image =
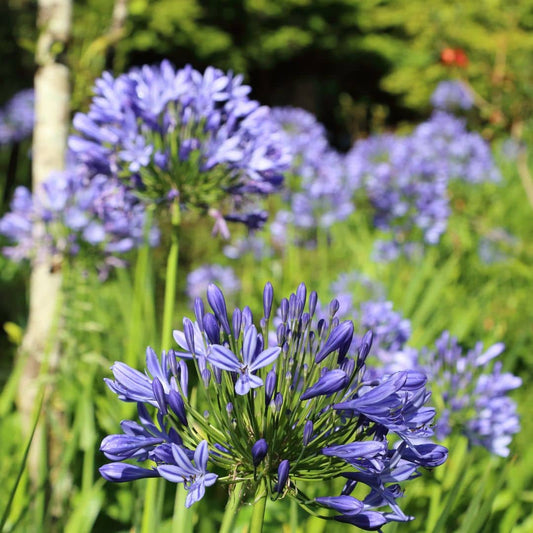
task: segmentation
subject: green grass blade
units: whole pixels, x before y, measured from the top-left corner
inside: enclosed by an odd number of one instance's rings
[[[10,493],[6,507],[0,520],[0,530],[2,532],[9,516],[13,500],[24,471],[28,457],[30,448],[34,437],[39,420],[43,403],[43,395],[41,395],[37,411],[30,436],[26,445],[22,460],[15,483]]]

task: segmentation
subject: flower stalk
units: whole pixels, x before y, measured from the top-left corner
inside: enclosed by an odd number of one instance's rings
[[[228,499],[220,528],[219,533],[232,533],[235,520],[238,512],[243,502],[243,498],[245,490],[245,483],[240,483],[233,486]]]
[[[250,533],[262,533],[267,499],[267,494],[266,483],[262,480],[258,485],[256,490],[253,504],[253,508],[252,515],[250,521],[250,527],[249,529]]]
[[[178,271],[179,249],[179,238],[178,234],[180,223],[180,213],[179,196],[173,200],[171,207],[171,243],[167,261],[165,285],[164,308],[161,340],[161,349],[169,350],[172,337],[172,322],[175,305],[176,287]]]

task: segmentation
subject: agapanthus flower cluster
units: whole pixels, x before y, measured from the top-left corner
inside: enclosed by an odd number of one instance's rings
[[[0,111],[0,146],[13,143],[19,142],[32,134],[34,125],[34,92],[32,88],[20,91],[11,98]]]
[[[438,398],[437,403],[443,406],[436,421],[435,432],[437,439],[442,440],[452,433],[466,435],[471,446],[483,446],[493,454],[506,457],[509,453],[509,446],[515,433],[519,432],[520,426],[516,403],[507,395],[510,391],[520,386],[522,382],[520,378],[510,373],[502,372],[502,362],[493,360],[504,352],[504,344],[498,343],[485,350],[479,341],[474,348],[465,352],[456,339],[447,332],[443,332],[436,342],[434,348],[425,348],[419,351],[407,348],[397,352],[382,352],[377,355],[383,366],[371,368],[370,374],[374,377],[387,375],[396,371],[399,366],[426,373],[432,384],[434,397]]]
[[[374,213],[375,227],[391,233],[389,241],[379,241],[376,248],[376,257],[381,260],[395,259],[400,253],[413,256],[421,249],[417,244],[421,242],[432,245],[438,243],[446,228],[450,212],[448,198],[449,183],[455,180],[476,183],[499,180],[500,174],[494,162],[489,145],[478,133],[468,131],[464,120],[442,111],[435,111],[429,120],[422,123],[408,136],[385,134],[357,141],[346,157],[346,166],[352,189],[359,189],[359,195],[368,201]]]
[[[444,410],[440,415],[436,425],[437,436],[441,439],[456,429],[466,435],[472,445],[479,445],[488,449],[491,453],[506,457],[509,453],[509,446],[512,440],[512,435],[520,431],[520,425],[516,403],[507,395],[510,391],[520,386],[522,382],[520,378],[510,373],[502,372],[502,361],[493,361],[505,350],[502,342],[484,349],[481,341],[465,353],[456,338],[445,331],[435,343],[435,348],[422,350],[418,358],[418,364],[428,375],[441,395],[444,402]]]
[[[160,233],[155,226],[148,227],[147,212],[142,202],[117,179],[102,175],[95,175],[89,180],[81,167],[71,166],[66,171],[52,173],[43,184],[37,194],[33,194],[26,188],[21,186],[16,189],[10,210],[0,221],[0,233],[8,238],[14,244],[3,249],[4,254],[14,260],[33,259],[40,260],[52,255],[70,256],[77,255],[82,249],[90,247],[92,256],[97,249],[104,255],[104,264],[109,266],[121,264],[115,254],[127,252],[147,241],[151,245],[157,245]]]
[[[434,108],[446,111],[457,111],[461,110],[466,111],[472,108],[474,104],[474,100],[472,94],[466,85],[462,82],[458,80],[445,80],[438,84],[430,99],[431,103]]]
[[[272,109],[274,119],[283,130],[287,143],[293,155],[293,160],[285,192],[285,198],[289,205],[285,211],[287,222],[297,228],[310,229],[319,227],[327,228],[337,221],[343,221],[354,209],[351,199],[351,192],[347,190],[343,157],[329,146],[325,129],[310,112],[298,108],[285,107]]]
[[[374,212],[374,223],[378,228],[392,233],[392,242],[399,247],[419,239],[429,244],[436,244],[445,230],[449,214],[447,191],[447,176],[439,172],[438,160],[425,157],[421,145],[412,138],[385,134],[358,141],[347,155],[346,164],[354,188],[359,187],[369,202]]]
[[[429,441],[435,410],[425,406],[429,398],[424,374],[416,371],[398,372],[383,379],[366,381],[364,375],[373,335],[368,331],[356,352],[350,352],[354,330],[352,321],[341,321],[335,316],[339,303],[333,299],[327,319],[316,319],[317,293],[308,294],[304,283],[287,299],[281,299],[275,345],[266,344],[272,318],[273,288],[267,283],[263,295],[263,316],[257,325],[249,308],[236,309],[229,316],[222,291],[210,284],[207,295],[210,311],[199,298],[194,304],[195,320],[183,319],[183,330],[173,331],[179,350],[171,350],[158,356],[148,347],[145,373],[117,361],[112,367],[114,379],[106,382],[122,401],[138,403],[139,421],[122,421],[123,433],[106,437],[100,448],[112,462],[99,470],[110,481],[128,481],[145,477],[162,477],[174,483],[183,483],[187,493],[187,507],[202,498],[206,488],[215,483],[229,485],[246,484],[246,494],[254,494],[259,487],[275,500],[288,496],[296,499],[305,508],[368,530],[378,529],[387,522],[411,520],[396,503],[402,492],[400,483],[416,478],[420,467],[435,467],[446,461],[447,449]],[[340,494],[328,494],[329,481],[338,478],[347,480]],[[188,379],[192,371],[197,372],[197,380]],[[357,486],[357,498],[350,495]],[[145,464],[126,463],[131,459]],[[197,383],[197,390],[192,390],[191,383]]]
[[[206,292],[209,284],[213,283],[221,287],[224,292],[227,296],[232,296],[240,290],[241,285],[239,280],[236,276],[232,267],[228,266],[224,266],[217,264],[205,264],[190,272],[187,276],[187,281],[186,292],[189,299],[192,303],[199,297],[203,296]]]
[[[428,121],[422,123],[414,130],[412,137],[414,144],[417,148],[417,157],[429,163],[433,162],[436,166],[436,172],[449,180],[458,180],[470,183],[497,182],[502,178],[495,164],[489,144],[483,139],[479,133],[468,131],[465,120],[442,111],[435,111]]]
[[[483,446],[496,455],[507,456],[512,435],[521,430],[515,402],[507,396],[508,392],[521,385],[521,379],[509,373],[503,373],[501,362],[490,363],[504,351],[504,344],[498,343],[484,351],[481,342],[465,353],[455,338],[445,331],[436,342],[434,348],[418,350],[409,345],[411,334],[411,322],[393,309],[393,302],[382,300],[365,300],[358,304],[354,303],[353,290],[361,275],[357,273],[341,277],[332,287],[338,295],[339,308],[337,317],[355,316],[360,329],[354,333],[353,347],[357,349],[364,340],[364,332],[370,329],[373,333],[373,352],[375,356],[367,367],[365,379],[378,379],[406,369],[416,370],[426,374],[432,384],[434,397],[440,398],[433,405],[443,405],[435,426],[436,437],[441,441],[451,433],[464,433],[472,446]]]
[[[220,202],[227,201],[237,210],[232,219],[252,225],[264,222],[264,216],[247,210],[246,200],[249,194],[268,194],[278,189],[290,162],[290,155],[282,141],[282,134],[271,118],[270,109],[249,98],[250,87],[243,84],[243,77],[208,67],[203,74],[189,66],[177,70],[167,61],[163,61],[159,66],[137,68],[115,78],[107,72],[96,81],[94,98],[87,114],[78,113],[73,120],[79,135],[70,136],[69,146],[93,173],[102,173],[137,183],[139,192],[149,199],[177,199],[186,208],[219,209]]]

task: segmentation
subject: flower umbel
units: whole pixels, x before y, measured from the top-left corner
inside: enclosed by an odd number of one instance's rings
[[[95,93],[88,114],[77,113],[72,122],[78,133],[69,138],[69,147],[93,174],[101,173],[139,184],[138,193],[149,201],[163,202],[178,199],[182,206],[199,209],[205,212],[231,202],[238,213],[227,214],[231,219],[252,225],[264,223],[262,213],[252,212],[247,200],[251,194],[268,194],[278,190],[291,159],[279,129],[270,117],[270,109],[249,98],[251,88],[243,83],[243,77],[208,67],[203,74],[189,66],[177,70],[166,60],[159,65],[136,68],[115,78],[107,71],[95,83]],[[223,219],[219,219],[215,225],[215,231],[225,234]]]
[[[267,283],[263,299],[264,315],[256,327],[250,308],[234,309],[230,319],[222,292],[214,284],[208,287],[208,302],[213,312],[206,312],[202,300],[195,301],[196,322],[184,318],[183,331],[174,331],[174,337],[183,351],[171,351],[158,360],[152,350],[147,351],[147,373],[143,374],[116,362],[114,368],[115,380],[107,383],[122,401],[138,401],[142,425],[127,420],[121,424],[126,435],[113,435],[104,439],[101,449],[112,461],[151,460],[147,468],[116,462],[101,468],[102,475],[113,482],[158,475],[172,482],[183,483],[188,492],[187,507],[202,498],[206,488],[216,482],[230,486],[244,482],[250,495],[260,485],[265,486],[271,499],[291,497],[307,510],[366,529],[375,529],[390,521],[404,521],[412,519],[403,513],[395,500],[403,494],[398,483],[414,478],[419,467],[436,467],[446,460],[448,450],[429,441],[434,410],[424,406],[429,399],[425,375],[417,371],[399,372],[380,380],[365,381],[365,362],[371,343],[371,334],[366,335],[359,351],[352,351],[354,326],[351,321],[340,322],[336,315],[339,305],[333,300],[328,318],[316,319],[317,295],[310,292],[307,309],[307,288],[302,283],[296,292],[281,301],[277,315],[280,319],[274,335],[270,335],[272,314],[273,288]],[[320,493],[336,478],[347,479],[342,493],[334,496]],[[198,373],[197,392],[189,392],[188,369],[192,364]],[[358,484],[366,488],[366,495],[359,499],[350,495]],[[302,492],[316,482],[319,497],[309,497]],[[156,416],[151,419],[147,409],[155,410]],[[331,508],[339,514],[330,517]]]

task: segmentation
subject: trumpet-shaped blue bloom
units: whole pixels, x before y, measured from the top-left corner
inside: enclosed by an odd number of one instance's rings
[[[257,341],[258,338],[257,331],[254,325],[249,325],[244,332],[244,338],[242,352],[242,361],[230,350],[224,346],[220,345],[213,345],[207,360],[214,366],[227,371],[236,372],[238,376],[235,385],[235,390],[237,394],[244,395],[248,393],[251,388],[256,388],[263,385],[263,380],[253,373],[256,371],[273,363],[277,358],[281,352],[281,348],[268,348],[265,350],[260,350],[261,346]]]
[[[157,470],[162,477],[174,483],[183,483],[188,493],[186,499],[185,506],[189,507],[194,503],[202,499],[205,493],[205,488],[214,484],[219,476],[215,474],[206,471],[209,454],[207,441],[203,440],[199,444],[195,450],[193,460],[191,460],[185,451],[179,446],[172,444],[172,454],[175,464],[158,466]]]

